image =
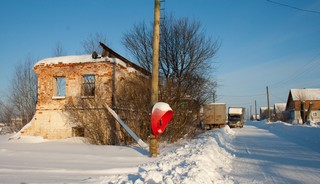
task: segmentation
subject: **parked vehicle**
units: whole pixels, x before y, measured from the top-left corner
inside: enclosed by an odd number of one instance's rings
[[[241,107],[229,107],[228,110],[228,125],[231,127],[238,127],[242,128],[244,124],[245,119],[244,115],[245,117],[245,108]]]
[[[203,109],[202,115],[202,119],[200,125],[202,129],[207,130],[214,128],[221,128],[225,126],[226,124],[226,104],[224,103],[212,103],[210,104],[206,104],[202,107]]]

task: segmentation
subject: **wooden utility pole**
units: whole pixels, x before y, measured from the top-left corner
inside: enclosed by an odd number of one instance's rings
[[[269,94],[268,85],[266,88],[267,95],[267,99],[268,109],[267,108],[268,112],[268,122],[270,122],[271,118],[270,107],[269,98]]]
[[[155,105],[158,101],[158,91],[159,91],[158,87],[159,59],[159,52],[160,32],[160,0],[155,0],[154,13],[154,30],[153,35],[153,53],[152,74],[152,78],[151,99],[151,107]],[[158,140],[157,136],[152,133],[151,132],[150,139],[149,150],[151,157],[157,157],[158,151]]]
[[[259,119],[258,118],[257,113],[257,108],[256,99],[255,102],[255,120]]]
[[[151,99],[151,103],[152,107],[157,101],[158,103],[158,83],[159,63],[159,52],[160,32],[160,0],[155,0],[154,15],[154,26],[153,45],[153,54],[152,73],[152,88]]]

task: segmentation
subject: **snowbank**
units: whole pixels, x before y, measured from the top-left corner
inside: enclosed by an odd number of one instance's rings
[[[102,183],[133,183],[137,184],[148,183],[199,183],[203,184],[210,183],[233,183],[232,178],[228,177],[227,173],[231,171],[231,160],[233,156],[227,152],[226,152],[224,148],[220,146],[230,139],[231,139],[234,133],[228,126],[223,129],[209,131],[203,134],[196,139],[187,142],[165,153],[163,153],[153,162],[145,164],[139,166],[139,172],[123,175],[119,175],[107,176],[99,181]]]

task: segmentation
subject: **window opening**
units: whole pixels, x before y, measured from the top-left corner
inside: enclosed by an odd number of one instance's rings
[[[82,92],[82,96],[86,96],[86,97],[90,96],[94,96],[95,94],[95,76],[93,75],[87,75],[83,76],[83,83]]]
[[[55,80],[55,92],[54,96],[61,97],[67,96],[66,95],[66,78],[64,77],[56,77],[54,78]]]

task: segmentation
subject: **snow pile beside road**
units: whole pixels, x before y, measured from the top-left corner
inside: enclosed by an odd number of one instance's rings
[[[144,183],[199,183],[203,184],[208,183],[233,183],[233,179],[228,174],[232,168],[232,160],[233,156],[220,146],[231,140],[234,133],[228,126],[222,129],[208,131],[200,136],[198,138],[185,143],[171,150],[161,154],[154,162],[150,162],[139,166],[138,173],[133,173],[126,175],[121,175],[107,176],[96,182],[107,183],[133,183],[137,184]]]

